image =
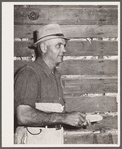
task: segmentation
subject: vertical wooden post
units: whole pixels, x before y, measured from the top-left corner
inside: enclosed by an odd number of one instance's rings
[[[113,144],[113,140],[111,132],[110,134],[109,132],[108,137],[109,137],[108,144]]]
[[[98,144],[97,135],[95,133],[93,136],[93,144]]]

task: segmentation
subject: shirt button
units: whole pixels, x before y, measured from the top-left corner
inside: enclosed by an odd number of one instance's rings
[[[59,96],[59,101],[61,99]]]

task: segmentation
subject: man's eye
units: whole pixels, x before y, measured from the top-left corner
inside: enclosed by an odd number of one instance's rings
[[[64,44],[60,43],[56,45],[56,48],[61,49],[59,48],[66,47],[66,44]]]
[[[61,44],[57,44],[56,47],[59,48],[61,47]]]

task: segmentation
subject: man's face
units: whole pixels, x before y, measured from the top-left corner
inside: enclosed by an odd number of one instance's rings
[[[57,38],[49,40],[46,42],[47,48],[46,57],[47,57],[49,61],[50,59],[50,62],[56,65],[62,62],[63,62],[63,56],[64,52],[66,52],[65,48],[66,44],[66,41],[64,39],[60,38]]]

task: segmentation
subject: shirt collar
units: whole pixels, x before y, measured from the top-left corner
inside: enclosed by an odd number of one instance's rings
[[[43,58],[38,57],[36,61],[37,64],[38,62],[39,66],[40,64],[46,74],[48,77],[51,73],[57,75],[58,75],[58,73],[55,67],[54,72],[52,72],[50,68],[48,66],[42,59]]]

